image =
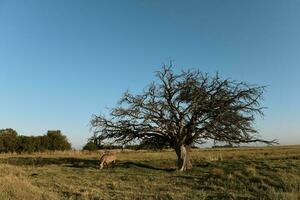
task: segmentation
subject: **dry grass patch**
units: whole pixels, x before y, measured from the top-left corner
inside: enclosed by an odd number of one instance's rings
[[[211,174],[213,174],[215,176],[219,177],[223,177],[224,173],[224,170],[220,168],[214,168],[211,170]]]
[[[270,200],[285,199],[299,199],[300,185],[300,146],[296,147],[244,148],[192,150],[192,154],[194,169],[183,173],[176,171],[176,156],[174,152],[169,150],[163,151],[126,151],[118,153],[118,159],[115,167],[100,171],[98,167],[100,152],[82,152],[78,151],[38,153],[32,154],[0,154],[0,200],[12,199],[17,200],[23,199],[36,200],[44,199],[71,200],[83,200],[136,199],[200,199],[247,199],[251,200],[262,199]],[[208,159],[211,155],[222,155],[223,160],[219,159],[213,162]]]
[[[247,167],[246,168],[245,170],[248,175],[255,175],[256,173],[256,166],[255,165],[251,165]]]
[[[32,185],[24,175],[23,171],[17,167],[8,165],[0,165],[0,175],[1,173],[0,182],[0,199],[3,200],[53,200],[58,198],[55,195],[51,194],[47,191],[47,192],[42,190],[36,186]]]

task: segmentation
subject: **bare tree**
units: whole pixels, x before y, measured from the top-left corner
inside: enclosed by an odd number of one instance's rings
[[[157,82],[153,82],[139,95],[134,95],[126,91],[117,106],[118,107],[112,109],[109,118],[101,115],[93,115],[91,122],[92,128],[101,140],[109,139],[118,142],[126,143],[132,141],[148,139],[149,140],[158,141],[163,144],[167,144],[175,150],[178,160],[178,170],[183,171],[193,168],[190,155],[190,146],[198,143],[200,144],[208,140],[234,143],[238,144],[241,143],[260,142],[271,144],[276,141],[268,141],[260,139],[256,129],[252,125],[255,119],[255,114],[263,115],[263,107],[260,106],[260,101],[265,87],[220,78],[218,74],[211,76],[204,74],[197,70],[193,70],[183,71],[179,74],[175,74],[172,69],[171,65],[164,65],[161,71],[156,71]]]

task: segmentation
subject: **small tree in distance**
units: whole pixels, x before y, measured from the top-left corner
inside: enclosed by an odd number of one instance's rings
[[[62,134],[60,130],[49,130],[46,135],[48,140],[48,149],[51,150],[71,150],[71,145],[68,141],[66,136]]]
[[[94,136],[90,138],[89,138],[87,143],[83,146],[83,150],[94,151],[102,148],[104,146],[102,145],[101,144],[101,140],[99,140],[99,138],[95,136]]]
[[[156,72],[157,82],[152,83],[138,95],[134,95],[128,92],[125,92],[117,107],[112,109],[109,118],[98,114],[92,117],[91,124],[95,134],[102,140],[112,140],[116,142],[125,143],[138,140],[157,141],[162,145],[167,144],[176,151],[178,170],[184,171],[192,168],[191,158],[189,153],[191,145],[200,144],[206,141],[210,140],[222,142],[228,142],[237,144],[241,143],[262,142],[268,144],[276,142],[275,140],[269,141],[260,139],[256,129],[253,126],[256,114],[263,115],[262,108],[260,104],[264,90],[263,86],[250,85],[244,82],[238,82],[227,79],[220,78],[218,74],[211,76],[202,73],[198,70],[187,70],[175,75],[172,69],[172,65],[164,65],[161,71]]]
[[[8,128],[6,129],[1,129],[0,132],[0,153],[2,152],[6,152],[6,153],[10,152],[14,152],[16,150],[18,143],[18,138],[17,133],[14,129]]]

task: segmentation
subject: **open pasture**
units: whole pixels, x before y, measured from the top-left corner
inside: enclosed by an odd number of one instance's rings
[[[99,162],[100,152],[88,152],[74,151],[47,153],[25,154],[0,154],[0,199],[24,200],[29,199],[34,200],[45,199],[72,199],[76,200],[87,199],[99,200],[104,199],[224,199],[268,199],[272,200],[281,199],[300,199],[300,146],[284,146],[280,147],[248,148],[208,149],[192,149],[193,167],[192,171],[182,172],[176,171],[176,154],[172,151],[124,151],[117,154],[118,158],[115,168],[99,170]]]

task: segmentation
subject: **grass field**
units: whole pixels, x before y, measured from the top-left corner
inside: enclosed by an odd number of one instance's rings
[[[95,200],[106,199],[221,199],[268,199],[272,200],[281,199],[295,200],[300,199],[300,146],[285,146],[281,147],[217,149],[193,150],[192,155],[194,168],[190,172],[176,172],[176,157],[173,151],[152,152],[148,151],[125,151],[118,153],[118,160],[115,168],[99,170],[98,165],[99,153],[92,153],[75,151],[65,152],[30,154],[0,154],[0,199],[22,200],[55,199],[91,199]]]

